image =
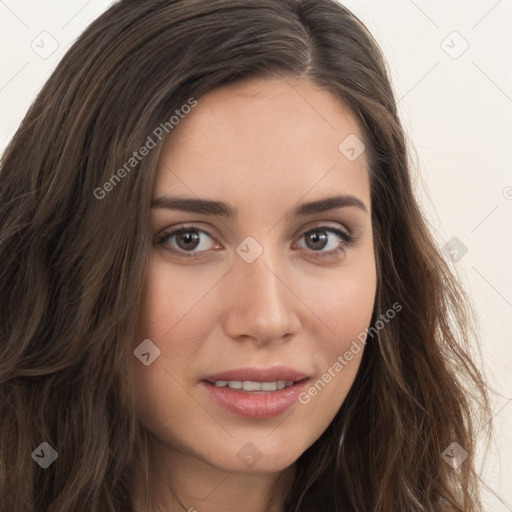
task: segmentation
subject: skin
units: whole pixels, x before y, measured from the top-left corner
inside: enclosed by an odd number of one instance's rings
[[[207,374],[245,366],[268,367],[281,364],[303,371],[315,383],[370,323],[377,282],[372,237],[370,190],[366,152],[351,162],[337,148],[350,133],[364,139],[355,117],[335,96],[304,79],[249,79],[223,86],[200,98],[196,107],[174,128],[161,153],[153,199],[166,195],[226,201],[240,210],[238,219],[159,208],[152,209],[152,231],[154,235],[191,223],[199,230],[200,244],[191,250],[201,257],[185,259],[172,254],[172,249],[185,255],[190,254],[176,236],[153,247],[134,347],[149,338],[162,352],[149,367],[134,359],[139,420],[152,433],[151,464],[155,474],[151,489],[161,510],[281,512],[285,492],[293,478],[296,460],[324,432],[343,402],[353,382],[362,356],[362,349],[307,405],[297,402],[283,414],[271,419],[246,419],[221,409],[203,393],[199,380]],[[353,194],[365,204],[367,212],[352,206],[295,218],[290,212],[299,204],[339,194]],[[337,234],[321,229],[317,232],[328,237],[323,244],[303,234],[326,223],[355,235],[356,242],[339,253],[318,257],[345,244]],[[265,250],[250,264],[240,257],[234,249],[249,235]],[[239,450],[250,441],[262,456],[250,469],[236,457]],[[134,479],[134,499],[140,512],[145,512],[140,480]],[[172,484],[185,508],[173,498]]]

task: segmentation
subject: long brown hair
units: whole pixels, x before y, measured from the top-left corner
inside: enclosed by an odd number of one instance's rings
[[[2,512],[131,511],[129,471],[137,460],[147,472],[146,432],[138,425],[133,402],[132,352],[128,341],[133,335],[151,247],[149,224],[150,202],[161,143],[144,158],[125,166],[159,126],[166,125],[177,109],[217,87],[244,77],[307,78],[335,95],[355,113],[362,128],[370,161],[372,212],[378,283],[372,324],[397,301],[404,310],[368,340],[357,378],[337,415],[321,437],[298,458],[296,477],[286,500],[286,512],[453,511],[475,512],[481,510],[475,465],[477,430],[489,419],[486,387],[470,355],[471,325],[470,302],[444,260],[415,199],[410,177],[408,152],[385,62],[378,45],[362,23],[348,10],[333,0],[150,0],[142,2],[120,0],[94,21],[71,47],[33,103],[2,158],[0,170],[0,278],[2,283],[0,313],[0,507]],[[58,462],[43,470],[30,455],[45,441],[58,453]],[[444,461],[443,451],[455,441],[469,456],[457,469]]]

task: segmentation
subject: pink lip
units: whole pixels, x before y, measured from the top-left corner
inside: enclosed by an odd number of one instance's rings
[[[271,418],[280,414],[287,410],[298,400],[298,396],[309,380],[307,376],[300,372],[284,366],[277,366],[269,369],[247,368],[235,369],[207,376],[202,380],[201,385],[208,397],[221,407],[238,416],[257,419]],[[224,387],[215,387],[211,382],[225,380],[268,382],[280,380],[289,381],[296,381],[293,385],[287,388],[270,392],[266,391],[254,392],[246,392]]]
[[[270,382],[279,380],[292,381],[298,381],[307,378],[308,376],[301,372],[285,366],[274,366],[274,367],[263,369],[252,367],[247,367],[229,370],[209,375],[201,379],[212,383],[220,380]]]

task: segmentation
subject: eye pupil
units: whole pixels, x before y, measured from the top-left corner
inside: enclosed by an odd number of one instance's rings
[[[187,231],[187,232],[176,235],[176,240],[179,246],[181,242],[185,241],[185,244],[183,248],[186,250],[189,249],[195,249],[199,243],[199,237],[197,231]],[[192,245],[188,242],[192,241]]]

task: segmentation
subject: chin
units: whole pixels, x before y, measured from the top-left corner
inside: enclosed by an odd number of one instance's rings
[[[292,435],[288,428],[279,434],[268,428],[261,429],[261,433],[242,434],[236,435],[228,440],[208,447],[202,458],[209,464],[227,472],[246,473],[270,473],[283,471],[294,463],[313,442],[305,431]]]

